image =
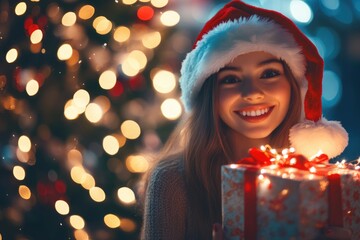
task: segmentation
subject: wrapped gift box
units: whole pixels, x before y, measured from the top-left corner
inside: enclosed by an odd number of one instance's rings
[[[328,214],[327,195],[328,182],[326,177],[309,174],[309,172],[292,168],[272,169],[271,167],[257,168],[251,165],[237,164],[227,165],[222,167],[222,196],[223,226],[225,239],[314,239],[321,234],[321,230],[327,223]]]
[[[281,167],[274,165],[260,167],[244,164],[231,164],[222,167],[222,198],[223,226],[225,239],[316,239],[321,233],[321,229],[325,226],[338,226],[352,230],[352,240],[360,240],[360,171],[345,167],[341,168],[332,164],[317,165],[313,172],[290,167]]]

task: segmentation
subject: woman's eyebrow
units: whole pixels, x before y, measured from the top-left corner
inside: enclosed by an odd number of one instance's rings
[[[242,69],[241,67],[229,66],[225,66],[219,70],[218,73],[219,73],[223,71],[241,71]]]
[[[279,59],[273,58],[269,58],[271,59],[267,59],[258,63],[257,66],[261,66],[272,63],[277,63],[282,64],[282,61]]]

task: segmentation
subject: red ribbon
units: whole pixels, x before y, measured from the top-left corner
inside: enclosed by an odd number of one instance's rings
[[[254,167],[249,167],[245,169],[244,178],[244,188],[245,192],[244,197],[244,238],[247,239],[257,239],[257,216],[256,218],[257,212],[256,208],[257,206],[256,181],[259,169]]]
[[[328,175],[329,186],[328,193],[328,201],[329,205],[328,214],[329,214],[328,218],[328,222],[329,226],[342,227],[343,227],[343,218],[342,205],[341,176],[338,174],[330,174],[332,175]]]

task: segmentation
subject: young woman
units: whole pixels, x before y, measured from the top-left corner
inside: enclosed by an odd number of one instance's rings
[[[221,206],[220,169],[222,165],[231,163],[246,156],[249,148],[267,144],[279,149],[295,145],[297,151],[307,156],[315,155],[320,148],[331,157],[340,154],[347,144],[347,134],[340,124],[327,121],[321,117],[321,86],[323,62],[315,47],[290,20],[279,13],[251,6],[239,1],[232,1],[224,6],[214,17],[207,22],[200,33],[192,50],[187,56],[182,65],[180,82],[183,102],[188,113],[169,139],[161,156],[150,172],[146,187],[146,192],[142,238],[147,239],[211,239],[213,230],[218,230],[221,222]],[[330,134],[339,136],[328,147],[322,143]],[[321,139],[312,139],[319,135]],[[218,232],[215,237],[220,237]]]

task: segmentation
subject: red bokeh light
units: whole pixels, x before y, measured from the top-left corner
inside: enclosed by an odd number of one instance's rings
[[[140,20],[147,21],[151,19],[154,15],[154,11],[151,7],[147,6],[143,6],[139,8],[137,12],[137,15]]]

